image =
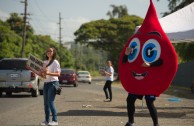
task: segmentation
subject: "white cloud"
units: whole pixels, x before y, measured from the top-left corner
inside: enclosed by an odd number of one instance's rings
[[[74,34],[75,31],[78,30],[81,25],[82,24],[90,21],[89,19],[81,17],[75,17],[77,18],[72,18],[66,19],[62,18],[61,23],[62,31],[61,29],[62,40],[63,44],[64,42],[73,41],[75,37]],[[49,22],[43,23],[42,21],[38,23],[39,27],[35,26],[33,26],[35,30],[36,34],[50,35],[52,38],[53,39],[57,41],[59,40],[59,26],[58,22],[60,21],[53,22]]]
[[[9,18],[9,14],[8,14],[5,12],[1,10],[0,11],[0,19],[4,21],[8,18]]]
[[[62,29],[63,41],[72,41],[74,38],[74,32],[79,29],[79,28],[82,24],[90,21],[89,19],[81,17],[75,17],[77,18],[63,19],[62,22]]]
[[[44,29],[46,29],[45,33],[46,32],[48,34],[50,34],[53,39],[57,40],[58,36],[59,27],[56,22],[48,22]]]

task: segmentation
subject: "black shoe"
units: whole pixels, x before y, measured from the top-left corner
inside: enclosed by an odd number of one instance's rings
[[[125,126],[129,126],[129,123],[126,123]]]
[[[134,126],[134,122],[133,124],[127,122],[125,126]]]

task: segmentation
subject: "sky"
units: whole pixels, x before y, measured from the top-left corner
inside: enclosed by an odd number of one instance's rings
[[[112,11],[112,8],[109,6],[113,4],[117,6],[124,5],[128,8],[128,14],[132,15],[136,15],[144,18],[148,9],[151,0],[28,0],[27,12],[30,14],[28,21],[35,31],[35,34],[50,35],[54,40],[58,41],[59,35],[59,13],[61,13],[61,19],[62,17],[61,23],[62,31],[61,29],[62,39],[62,43],[73,41],[75,37],[73,34],[76,30],[78,30],[81,24],[95,20],[106,19],[110,18],[105,14],[109,11]],[[21,3],[22,0],[0,0],[0,19],[5,21],[9,17],[11,13],[15,12],[19,14],[24,13],[24,3]],[[158,16],[158,18],[162,18],[162,12],[168,11],[168,0],[160,0],[158,3],[157,0],[153,0]]]

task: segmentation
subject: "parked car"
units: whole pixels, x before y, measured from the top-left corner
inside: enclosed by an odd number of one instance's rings
[[[2,96],[3,92],[5,92],[7,96],[11,96],[14,91],[14,93],[25,92],[30,92],[32,96],[33,97],[37,97],[39,94],[39,88],[38,76],[34,73],[26,68],[26,63],[28,59],[24,58],[5,58],[1,60],[0,61],[0,96]]]
[[[61,69],[61,73],[59,77],[58,76],[60,85],[66,84],[67,85],[74,85],[74,87],[77,87],[78,86],[77,81],[76,74],[75,70],[71,69],[66,69],[68,68],[64,69]]]
[[[92,79],[91,75],[89,71],[78,71],[77,74],[77,80],[78,82],[82,82],[91,84]]]

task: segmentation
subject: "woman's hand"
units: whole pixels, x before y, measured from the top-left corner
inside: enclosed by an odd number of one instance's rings
[[[59,71],[53,72],[48,71],[48,67],[47,66],[45,73],[47,74],[45,75],[56,76],[60,76],[60,72]]]
[[[49,73],[48,68],[47,66],[45,70],[46,75],[49,75],[50,71]]]
[[[104,71],[105,75],[111,76],[113,74],[106,71]]]
[[[46,78],[46,71],[44,69],[40,69],[39,72],[39,76],[43,78]]]
[[[104,73],[106,76],[107,73],[104,69]]]

